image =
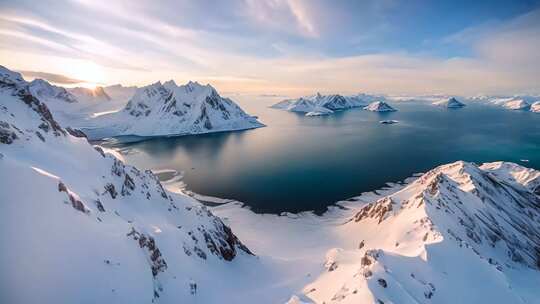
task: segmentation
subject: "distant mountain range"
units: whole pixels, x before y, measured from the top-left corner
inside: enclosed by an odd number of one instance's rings
[[[305,113],[306,116],[318,116],[331,114],[338,111],[367,106],[371,102],[379,98],[376,96],[361,94],[346,96],[336,94],[332,95],[322,95],[318,92],[316,95],[284,100],[270,107],[277,109],[280,109],[293,112]]]

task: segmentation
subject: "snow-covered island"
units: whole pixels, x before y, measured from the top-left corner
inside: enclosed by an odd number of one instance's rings
[[[382,120],[378,122],[381,124],[395,124],[399,122],[398,120]]]
[[[526,95],[504,96],[496,96],[482,95],[480,96],[475,96],[468,98],[472,101],[477,101],[495,105],[500,106],[506,109],[518,111],[529,111],[535,113],[540,112],[540,96],[536,95]]]
[[[396,109],[390,106],[390,105],[383,101],[378,101],[374,102],[363,108],[366,110],[374,112],[390,112],[397,111]]]
[[[451,98],[435,102],[432,104],[435,105],[453,109],[465,107],[466,105],[458,100],[454,97],[451,97]]]
[[[123,109],[117,112],[102,115],[90,122],[93,126],[81,128],[91,139],[130,135],[147,137],[154,136],[169,136],[188,135],[259,128],[265,126],[255,118],[245,113],[238,105],[228,98],[221,97],[211,85],[202,85],[196,82],[190,82],[184,85],[177,85],[173,80],[163,83],[159,82],[139,88]]]
[[[530,111],[534,113],[540,113],[540,101],[538,101],[534,103],[530,106]]]
[[[322,95],[318,93],[312,96],[301,97],[296,99],[287,99],[271,106],[271,108],[284,110],[292,112],[305,113],[306,116],[315,116],[328,115],[338,111],[366,106],[374,97],[366,94],[360,94],[348,96],[344,96],[336,94],[332,95]]]
[[[529,110],[530,106],[530,104],[524,100],[522,99],[515,99],[517,100],[512,100],[505,103],[504,102],[504,107],[511,110],[522,110],[524,111]]]

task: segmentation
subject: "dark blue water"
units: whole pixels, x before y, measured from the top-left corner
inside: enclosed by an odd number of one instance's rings
[[[462,109],[450,110],[423,103],[393,103],[399,111],[391,113],[374,113],[358,109],[346,111],[324,117],[305,117],[298,114],[266,108],[278,100],[270,98],[248,98],[234,97],[247,112],[259,117],[268,127],[247,131],[172,138],[164,138],[117,146],[125,156],[128,163],[147,169],[173,169],[184,172],[184,181],[188,189],[200,194],[240,200],[257,212],[275,213],[313,210],[320,212],[334,202],[382,187],[386,182],[402,180],[418,172],[424,172],[438,165],[459,160],[473,161],[478,163],[501,160],[510,161],[540,169],[540,114],[507,110],[488,105],[470,104]],[[378,122],[383,119],[399,120],[398,124],[384,125]]]

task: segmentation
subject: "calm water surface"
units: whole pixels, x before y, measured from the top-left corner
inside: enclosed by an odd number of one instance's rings
[[[402,180],[418,172],[424,172],[438,165],[458,160],[472,161],[479,163],[500,160],[512,161],[540,170],[540,114],[505,110],[491,105],[471,104],[462,109],[451,110],[433,106],[427,103],[402,102],[392,104],[400,111],[392,113],[376,113],[355,109],[324,117],[304,117],[303,115],[267,108],[280,99],[233,97],[248,113],[258,116],[267,127],[254,130],[194,136],[155,139],[129,144],[115,145],[130,164],[149,169],[173,169],[184,173],[183,181],[189,190],[206,195],[243,201],[256,212],[279,213],[284,211],[295,212],[308,210],[323,211],[332,203],[384,186],[386,182]],[[383,125],[378,122],[383,119],[394,119],[400,122],[392,125]]]

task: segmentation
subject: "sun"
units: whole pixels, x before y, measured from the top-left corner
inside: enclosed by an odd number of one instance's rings
[[[86,87],[92,89],[104,82],[104,73],[102,67],[98,65],[91,61],[81,60],[76,60],[69,65],[66,69],[67,74],[76,79],[81,80],[80,86]]]

